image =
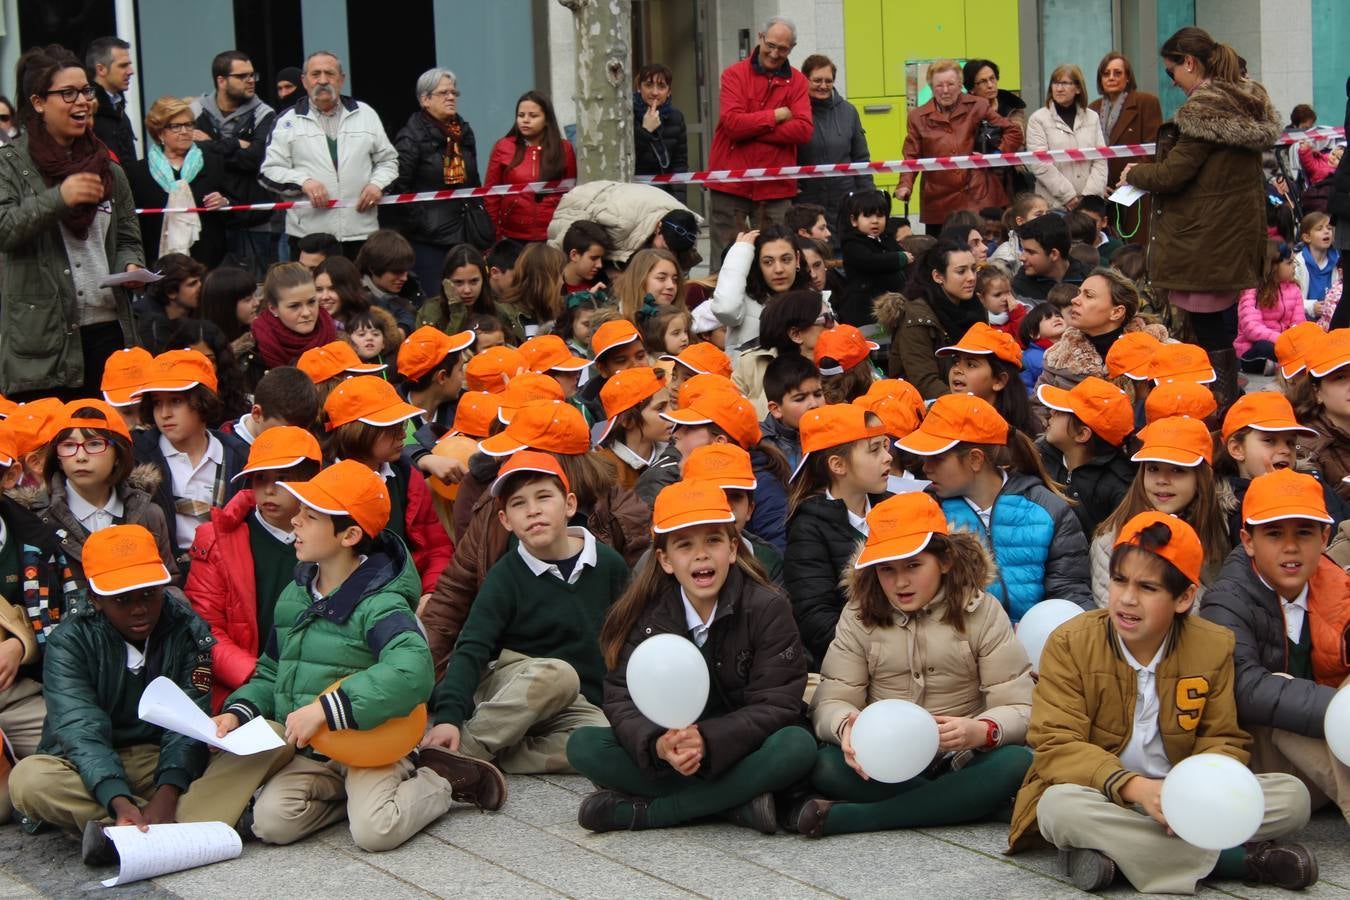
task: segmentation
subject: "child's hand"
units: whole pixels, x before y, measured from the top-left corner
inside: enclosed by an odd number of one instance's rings
[[[429,591],[428,593],[421,594],[416,611],[416,617],[420,620],[422,619],[427,605],[432,595]]]
[[[212,722],[216,725],[216,736],[222,738],[234,730],[240,727],[241,723],[237,715],[233,713],[224,713],[212,718]]]
[[[453,483],[459,483],[467,473],[467,467],[460,460],[438,456],[434,454],[427,454],[418,460],[418,468],[425,474],[438,479],[448,484]]]
[[[657,739],[656,750],[658,757],[666,761],[679,773],[686,776],[694,775],[701,764],[704,747],[703,740],[695,725],[685,729],[670,729]]]
[[[987,743],[988,729],[985,724],[977,720],[963,717],[935,716],[934,718],[938,725],[939,741],[939,750],[945,752],[981,748]]]
[[[907,251],[903,250],[901,252],[906,261],[907,265],[913,263],[915,258],[913,254]]]
[[[160,786],[150,800],[141,811],[145,821],[149,824],[166,824],[176,822],[176,813],[179,796],[179,788],[166,784]]]
[[[753,244],[757,239],[760,233],[759,229],[754,229],[737,234],[736,243],[744,243]]]
[[[120,796],[113,799],[111,806],[115,821],[115,825],[121,826],[132,825],[142,832],[147,831],[150,823],[143,814],[141,809],[128,797]]]
[[[18,638],[9,638],[0,643],[0,691],[5,691],[11,687],[15,679],[24,654],[24,646]]]
[[[852,730],[860,712],[855,711],[849,714],[840,735],[841,747],[846,763],[865,781],[870,779],[857,760],[851,741]]]
[[[1166,829],[1169,834],[1173,834],[1162,811],[1161,798],[1162,780],[1139,776],[1135,776],[1128,781],[1120,792],[1122,799],[1130,804],[1142,807],[1146,813]]]
[[[459,728],[451,724],[438,724],[429,729],[420,743],[418,747],[439,747],[454,752],[459,751],[461,738]]]
[[[313,737],[326,723],[326,716],[318,699],[295,710],[287,716],[285,723],[285,739],[300,749],[308,746]]]

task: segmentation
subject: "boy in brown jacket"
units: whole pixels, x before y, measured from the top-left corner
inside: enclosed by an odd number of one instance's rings
[[[1163,779],[1177,762],[1198,753],[1219,753],[1247,763],[1249,736],[1239,727],[1234,693],[1233,636],[1230,631],[1188,614],[1195,598],[1203,554],[1198,536],[1186,522],[1164,513],[1146,512],[1130,520],[1118,535],[1112,558],[1109,608],[1079,615],[1052,633],[1042,652],[1028,738],[1036,758],[1018,795],[1011,826],[1009,854],[1033,845],[1037,825],[1042,838],[1059,848],[1061,861],[1077,887],[1090,891],[1108,887],[1118,870],[1141,892],[1193,893],[1200,878],[1237,878],[1298,889],[1317,882],[1317,864],[1307,847],[1270,840],[1296,831],[1309,821],[1310,803],[1307,789],[1291,775],[1257,775],[1265,795],[1265,818],[1250,843],[1221,852],[1200,849],[1171,834],[1160,804]]]

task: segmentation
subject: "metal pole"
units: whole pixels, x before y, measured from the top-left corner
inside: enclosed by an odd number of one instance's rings
[[[131,44],[129,52],[132,65],[135,73],[126,97],[126,111],[137,140],[142,157],[146,152],[142,133],[143,125],[142,101],[140,87],[143,78],[138,53],[136,26],[136,7],[135,0],[115,0],[115,22],[117,36]],[[123,161],[125,165],[132,161]]]

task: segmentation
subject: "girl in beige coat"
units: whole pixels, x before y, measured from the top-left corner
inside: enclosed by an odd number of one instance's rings
[[[983,589],[993,579],[994,563],[976,535],[950,531],[940,505],[925,493],[900,494],[876,505],[867,517],[869,537],[844,575],[848,600],[825,658],[812,703],[813,726],[822,742],[811,783],[825,797],[809,798],[792,818],[800,832],[809,836],[940,825],[980,820],[1008,805],[1033,758],[1024,743],[1033,691],[1030,663],[1001,604]],[[916,703],[933,715],[939,730],[938,754],[927,771],[905,782],[890,785],[871,780],[856,758],[851,741],[854,722],[867,704],[892,697]]]

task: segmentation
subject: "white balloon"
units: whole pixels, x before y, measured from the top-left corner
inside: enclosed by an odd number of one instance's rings
[[[668,729],[681,729],[695,723],[706,705],[709,689],[709,674],[706,661],[697,646],[684,637],[674,634],[659,634],[645,640],[632,653],[627,666],[626,677],[629,694],[640,712],[654,723]]]
[[[1264,793],[1257,778],[1246,766],[1231,757],[1214,753],[1202,753],[1190,757],[1177,764],[1165,778],[1161,791],[1161,807],[1168,824],[1177,835],[1194,846],[1210,850],[1223,850],[1239,846],[1252,838],[1261,825],[1265,810]]]
[[[1339,690],[1327,708],[1324,721],[1324,729],[1326,740],[1333,755],[1344,764],[1350,765],[1350,691]]]
[[[885,783],[900,783],[919,775],[931,764],[938,751],[939,736],[936,721],[927,710],[909,701],[898,699],[886,699],[872,703],[863,710],[853,725],[851,741],[858,763],[871,779]]]
[[[1024,615],[1016,626],[1015,635],[1026,651],[1033,671],[1039,671],[1039,659],[1045,643],[1053,631],[1066,621],[1084,612],[1082,608],[1073,602],[1062,599],[1047,599],[1032,606]]]

